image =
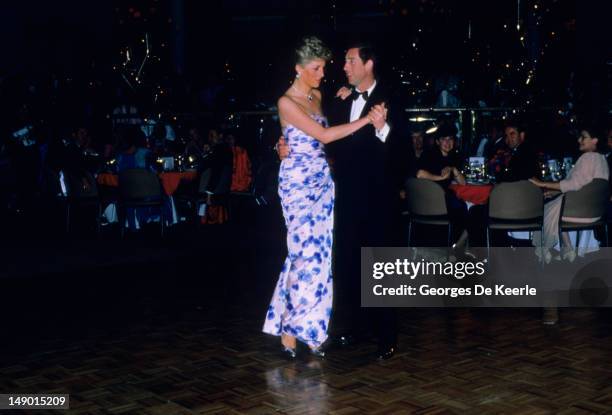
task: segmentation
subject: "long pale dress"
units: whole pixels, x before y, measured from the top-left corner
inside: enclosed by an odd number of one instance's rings
[[[568,175],[565,179],[560,181],[560,188],[562,193],[579,190],[596,178],[609,180],[609,170],[606,158],[601,154],[597,152],[586,152],[580,156],[575,165],[570,171]],[[559,231],[558,223],[562,205],[563,195],[551,201],[546,203],[544,207],[544,239],[543,244],[545,248],[551,248],[558,243]],[[563,220],[574,222],[589,223],[597,221],[600,218],[575,218],[563,217]],[[534,232],[533,237],[533,246],[539,246],[541,232]]]
[[[288,255],[285,261],[269,307],[263,329],[265,333],[276,335],[287,334],[296,337],[313,348],[320,346],[327,338],[327,331],[332,308],[333,289],[332,284],[331,259],[333,223],[333,213],[335,190],[323,146],[319,141],[293,126],[288,124],[283,131],[290,149],[290,155],[281,162],[279,174],[279,194],[287,230]],[[323,116],[313,115],[314,120],[326,126],[327,122]]]

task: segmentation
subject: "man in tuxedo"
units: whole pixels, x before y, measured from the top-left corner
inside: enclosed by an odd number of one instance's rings
[[[332,323],[336,330],[340,327],[349,330],[337,338],[337,342],[344,346],[350,345],[364,338],[368,331],[373,331],[378,340],[377,359],[384,360],[393,357],[397,346],[397,319],[395,309],[389,308],[362,309],[360,290],[360,247],[393,245],[392,231],[396,204],[391,155],[392,135],[393,129],[391,119],[388,115],[386,120],[381,120],[370,127],[363,128],[346,138],[327,145],[326,152],[329,157],[336,187],[335,211],[334,308]],[[373,48],[367,44],[355,44],[348,49],[345,56],[344,71],[352,88],[350,95],[348,88],[343,88],[331,102],[324,102],[324,111],[332,125],[347,123],[358,119],[375,105],[383,103],[388,108],[389,94],[375,77],[375,68],[378,60]],[[283,159],[288,153],[288,147],[281,141],[278,148],[279,156]]]
[[[510,121],[506,124],[504,132],[507,150],[507,154],[503,155],[501,169],[497,174],[497,182],[509,182],[529,179],[536,176],[538,172],[537,155],[531,146],[525,142],[526,133],[524,128],[517,122]],[[500,157],[498,152],[494,157]]]

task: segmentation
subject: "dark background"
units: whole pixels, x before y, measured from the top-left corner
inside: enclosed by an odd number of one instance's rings
[[[246,110],[270,108],[293,76],[293,46],[303,35],[314,34],[323,38],[334,50],[334,61],[329,64],[328,84],[335,88],[343,82],[342,66],[343,46],[355,36],[374,41],[383,57],[382,76],[393,85],[404,106],[434,106],[438,92],[452,79],[457,83],[462,105],[477,105],[480,100],[489,106],[554,107],[584,117],[600,117],[609,111],[610,46],[604,2],[564,0],[480,1],[421,0],[337,1],[243,1],[135,0],[131,1],[107,1],[11,2],[2,4],[0,38],[2,97],[5,114],[32,94],[46,97],[64,95],[62,110],[88,117],[103,117],[116,102],[118,94],[131,94],[149,111],[189,112],[211,110]],[[144,34],[149,36],[151,52],[142,69],[139,84],[133,76],[144,58]],[[132,61],[122,68],[127,47],[131,49]],[[120,76],[125,73],[133,88]],[[526,85],[530,69],[533,75]]]

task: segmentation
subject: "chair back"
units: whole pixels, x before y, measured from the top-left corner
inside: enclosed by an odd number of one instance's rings
[[[542,192],[537,186],[526,180],[521,181],[500,183],[494,186],[491,192],[489,200],[489,218],[501,220],[525,220],[538,219],[543,217],[543,213],[544,201]]]
[[[231,190],[232,175],[233,171],[232,166],[231,165],[223,167],[218,180],[215,187],[211,190],[213,194],[220,195],[225,194],[229,194]]]
[[[127,169],[119,172],[119,191],[120,197],[124,200],[148,200],[161,199],[162,195],[162,188],[158,177],[156,173],[147,169]]]
[[[198,188],[198,193],[202,194],[209,190],[209,185],[212,174],[212,168],[208,168],[203,171],[202,172],[200,176]]]
[[[409,178],[406,183],[406,189],[409,214],[423,216],[438,216],[447,215],[446,199],[444,190],[440,185],[433,181],[427,179]]]
[[[72,199],[96,199],[99,195],[96,181],[92,174],[87,172],[82,175],[78,175],[73,173],[66,173],[64,177],[67,185],[67,190],[68,196]],[[84,181],[88,182],[86,188],[84,188]]]
[[[609,195],[609,185],[607,180],[596,178],[580,189],[576,191],[570,191],[565,194],[562,216],[580,218],[598,218],[604,216],[606,212]]]

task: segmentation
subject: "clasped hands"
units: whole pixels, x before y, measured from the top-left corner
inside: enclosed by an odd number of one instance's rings
[[[383,103],[375,105],[371,108],[367,116],[370,123],[378,130],[382,129],[386,123],[387,115],[387,109],[384,102]]]
[[[457,168],[455,167],[448,166],[444,168],[443,168],[440,175],[443,181],[450,178],[459,176],[459,172]]]
[[[367,116],[367,117],[371,124],[373,124],[376,129],[379,130],[383,128],[386,122],[387,116],[387,109],[384,102],[377,105],[373,106]],[[336,92],[336,97],[344,100],[351,96],[353,90],[346,87],[342,87]]]

